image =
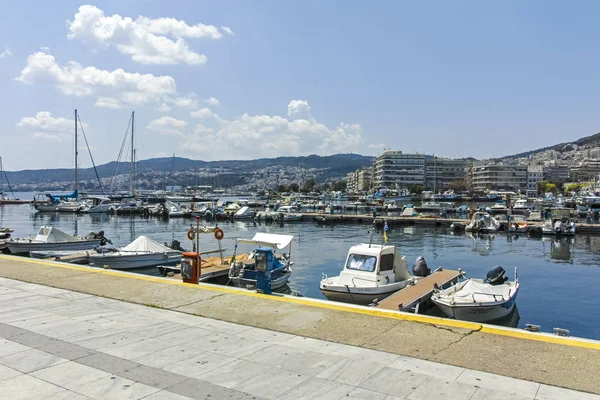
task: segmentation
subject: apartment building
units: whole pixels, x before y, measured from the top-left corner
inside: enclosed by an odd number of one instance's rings
[[[434,159],[425,161],[425,189],[433,191],[442,191],[448,187],[452,183],[456,181],[461,181],[466,179],[467,170],[470,163],[468,160],[460,159],[453,160],[453,159],[434,157]]]
[[[385,150],[382,154],[377,157],[374,166],[374,186],[381,186],[390,187],[395,184],[399,188],[407,188],[414,184],[425,185],[425,156],[422,154],[406,154],[401,151],[393,150]]]
[[[470,176],[472,188],[477,191],[494,190],[518,191],[525,193],[528,186],[527,165],[518,165],[501,162],[485,161],[474,161],[470,171]]]

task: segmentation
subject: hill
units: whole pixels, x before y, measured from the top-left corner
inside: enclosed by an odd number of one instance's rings
[[[165,174],[171,171],[175,172],[192,171],[202,169],[221,169],[231,173],[250,172],[269,167],[298,167],[306,169],[325,169],[324,178],[342,176],[361,167],[370,166],[374,160],[374,157],[351,154],[337,154],[329,156],[308,155],[310,156],[266,158],[251,160],[233,160],[211,161],[194,160],[180,157],[155,158],[137,161],[137,172],[141,174]],[[52,182],[64,182],[73,181],[74,169],[42,169],[38,170],[7,171],[8,178],[13,185],[30,184],[34,185]],[[97,166],[97,170],[100,178],[109,178],[115,175],[122,175],[129,174],[131,167],[129,162],[122,163],[111,162]],[[93,168],[79,169],[79,179],[83,181],[96,179]]]
[[[509,156],[503,158],[518,158],[527,157],[534,154],[545,151],[552,150],[563,152],[564,151],[574,150],[574,145],[585,148],[596,147],[600,147],[600,133],[596,133],[596,134],[578,139],[578,140],[571,142],[562,143],[534,150],[516,154]]]

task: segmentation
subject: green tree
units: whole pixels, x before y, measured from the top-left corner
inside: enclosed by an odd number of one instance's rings
[[[321,185],[321,190],[324,191],[329,191],[331,188],[331,184],[328,182],[326,182]]]
[[[547,192],[548,191],[547,188],[548,182],[543,180],[537,182],[537,187],[538,195],[541,195]]]
[[[333,183],[331,188],[335,191],[342,191],[346,190],[347,186],[347,182],[344,180],[340,180]]]
[[[448,187],[453,190],[459,192],[464,192],[468,190],[468,186],[465,180],[463,179],[461,180],[456,180],[450,183]]]
[[[279,184],[281,185],[278,185],[277,190],[280,193],[287,192],[291,191],[290,190],[289,186],[283,184]]]
[[[312,178],[310,178],[306,180],[303,185],[303,191],[306,192],[312,192],[314,189],[316,185],[316,181]]]
[[[556,184],[552,183],[548,183],[546,186],[546,192],[550,192],[556,195],[557,193],[558,195],[558,189]]]
[[[570,193],[575,192],[575,193],[579,192],[582,188],[582,185],[577,183],[573,183],[566,186],[565,191],[565,193]]]
[[[299,192],[299,185],[295,182],[293,183],[291,183],[289,187],[290,191],[295,192]]]
[[[414,193],[418,195],[420,195],[424,190],[424,186],[419,184],[413,184],[409,186],[408,189],[410,193]]]

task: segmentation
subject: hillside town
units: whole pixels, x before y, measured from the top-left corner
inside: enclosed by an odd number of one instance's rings
[[[437,193],[452,191],[463,192],[509,191],[535,197],[540,190],[540,183],[545,186],[550,184],[557,188],[584,189],[588,187],[593,189],[600,173],[600,148],[595,145],[583,145],[570,144],[563,147],[564,151],[546,150],[525,157],[481,160],[467,159],[451,159],[416,153],[405,153],[399,150],[386,150],[378,156],[372,166],[363,168],[347,174],[346,178],[348,191],[358,193],[382,187],[393,189],[405,189],[411,192],[430,191]]]

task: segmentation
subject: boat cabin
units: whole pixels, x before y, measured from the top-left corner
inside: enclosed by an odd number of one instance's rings
[[[407,262],[406,257],[401,257],[395,245],[378,245],[360,244],[350,248],[348,254],[344,268],[339,277],[339,284],[344,285],[353,286],[374,287],[405,280],[412,278],[407,268]]]

